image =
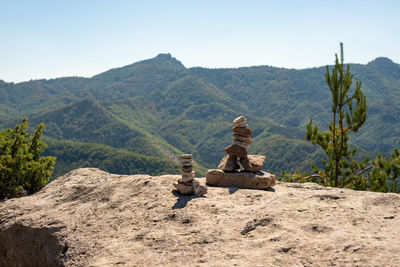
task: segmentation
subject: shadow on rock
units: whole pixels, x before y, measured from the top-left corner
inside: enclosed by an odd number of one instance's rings
[[[229,193],[232,194],[233,194],[239,190],[239,188],[235,187],[229,187]]]
[[[241,188],[235,187],[228,187],[229,193],[232,194],[233,194],[239,190]],[[275,192],[275,189],[271,187],[270,188],[264,189],[249,189],[252,190],[259,190],[271,192]]]
[[[172,194],[177,197],[177,200],[175,204],[174,204],[172,208],[173,210],[178,209],[180,209],[185,208],[188,202],[193,199],[200,198],[205,198],[205,196],[186,195],[183,195],[176,191],[177,190],[172,190]]]
[[[266,189],[262,189],[260,190],[271,192],[275,192],[275,189],[271,187],[270,187]]]

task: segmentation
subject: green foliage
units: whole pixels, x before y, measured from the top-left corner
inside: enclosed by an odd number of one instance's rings
[[[368,173],[367,178],[361,179],[356,182],[360,183],[355,186],[361,190],[368,190],[378,192],[387,192],[400,193],[400,151],[395,148],[390,157],[383,158],[380,154],[372,163],[372,171]]]
[[[76,168],[85,167],[96,167],[108,172],[119,174],[142,174],[157,175],[168,174],[178,174],[180,169],[179,163],[173,161],[156,157],[142,155],[110,147],[105,145],[92,143],[86,143],[63,140],[46,139],[49,146],[44,153],[46,155],[56,156],[57,160],[54,173],[52,178],[54,178]]]
[[[19,190],[24,189],[30,194],[39,190],[49,181],[55,160],[55,157],[39,157],[46,145],[41,139],[42,131],[45,124],[39,124],[36,130],[33,134],[26,133],[27,120],[25,117],[21,124],[16,126],[14,130],[8,129],[0,133],[0,199],[9,196],[15,196]]]
[[[312,166],[313,170],[318,173],[321,178],[321,182],[325,185],[340,187],[348,186],[351,187],[356,185],[355,181],[356,179],[355,175],[357,170],[364,168],[367,158],[363,162],[358,162],[352,158],[358,149],[349,147],[348,141],[350,132],[357,132],[365,121],[367,112],[366,99],[361,90],[361,82],[357,82],[353,94],[349,97],[349,91],[352,84],[352,80],[353,76],[350,72],[350,66],[344,72],[343,55],[343,48],[341,43],[341,56],[340,63],[337,55],[331,74],[327,65],[326,69],[325,80],[330,88],[332,103],[331,109],[332,115],[332,119],[329,125],[329,130],[326,132],[320,132],[317,126],[313,126],[311,119],[307,125],[306,140],[318,145],[323,149],[326,155],[327,159],[322,159],[324,167],[323,171],[319,170],[316,166]]]
[[[364,168],[368,158],[361,162],[358,162],[352,158],[358,149],[349,147],[348,141],[350,132],[357,132],[366,119],[367,109],[366,99],[361,90],[361,82],[356,82],[356,86],[353,94],[349,97],[349,91],[352,84],[353,75],[350,72],[350,66],[347,65],[346,73],[344,70],[343,59],[343,47],[340,43],[341,57],[340,55],[340,63],[337,55],[331,74],[327,65],[326,69],[325,80],[330,89],[332,98],[332,104],[331,108],[332,114],[332,119],[329,125],[329,130],[326,132],[320,132],[317,126],[313,126],[311,119],[307,126],[306,140],[318,145],[323,149],[326,155],[327,159],[321,159],[325,170],[320,170],[316,166],[312,166],[314,172],[319,174],[322,184],[337,187],[356,187],[357,183],[356,170]]]
[[[349,72],[349,65],[344,73],[343,58],[343,49],[341,43],[341,59],[340,63],[336,54],[335,64],[330,74],[328,65],[326,69],[325,80],[330,88],[332,104],[331,108],[332,118],[327,132],[320,132],[317,126],[313,126],[311,119],[307,125],[306,140],[310,141],[314,144],[320,146],[325,153],[327,159],[321,159],[324,166],[322,170],[313,165],[312,168],[316,174],[310,175],[297,172],[293,174],[282,172],[282,176],[280,180],[288,182],[317,182],[325,186],[346,187],[359,190],[366,190],[378,192],[400,192],[399,176],[400,172],[400,153],[396,148],[392,153],[390,158],[379,155],[374,161],[370,162],[370,166],[365,168],[368,161],[368,157],[359,162],[353,158],[357,148],[351,148],[348,142],[350,133],[356,133],[365,122],[367,109],[365,96],[361,92],[361,82],[357,82],[353,95],[349,96],[349,92],[352,82],[353,75]]]
[[[83,100],[67,107],[45,113],[31,119],[34,122],[45,122],[47,126],[47,136],[56,139],[62,139],[103,144],[126,150],[132,152],[149,156],[156,156],[162,158],[166,158],[165,150],[173,154],[179,154],[179,152],[160,138],[158,138],[141,127],[136,126],[135,122],[128,122],[106,109],[103,105],[92,100]],[[131,117],[136,118],[135,113]]]
[[[154,58],[104,72],[91,78],[72,77],[48,80],[37,80],[21,83],[0,82],[0,127],[7,128],[19,123],[14,119],[29,115],[29,121],[35,124],[43,121],[46,125],[46,136],[54,139],[96,143],[133,153],[170,160],[181,153],[192,153],[202,169],[215,168],[224,154],[223,150],[231,141],[231,120],[238,115],[246,115],[255,141],[248,152],[267,155],[265,169],[279,174],[283,169],[289,172],[310,171],[309,164],[321,157],[322,149],[303,140],[307,118],[313,118],[313,124],[321,126],[320,132],[329,130],[326,121],[332,120],[329,108],[331,99],[329,90],[320,90],[325,85],[324,78],[325,67],[299,70],[265,66],[224,69],[186,68],[178,61],[169,55],[160,55]],[[357,133],[352,132],[351,139],[347,142],[349,147],[356,146],[360,148],[354,156],[357,161],[361,152],[370,155],[372,159],[379,153],[389,153],[394,147],[400,147],[400,110],[398,106],[400,99],[400,66],[388,59],[379,58],[365,65],[350,64],[354,79],[363,81],[362,90],[368,100],[368,119]],[[75,162],[67,165],[77,167],[88,166],[84,154],[81,159],[74,156]],[[55,165],[55,174],[62,174],[62,161]],[[92,164],[100,164],[97,160]]]

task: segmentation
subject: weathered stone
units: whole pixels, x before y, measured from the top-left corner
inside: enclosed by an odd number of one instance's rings
[[[251,167],[252,168],[248,170],[252,172],[257,172],[261,170],[263,165],[266,158],[265,156],[261,155],[248,155],[248,157],[247,157],[250,163]]]
[[[206,184],[211,186],[232,187],[254,189],[266,189],[275,185],[276,177],[270,173],[262,172],[255,173],[251,172],[237,172],[231,173],[225,172],[221,170],[216,169],[212,169],[207,172],[206,177]]]
[[[179,159],[192,159],[193,158],[192,154],[186,154],[179,156]]]
[[[181,165],[183,167],[192,167],[193,166],[193,162],[192,161],[190,162],[182,162]]]
[[[192,159],[180,159],[180,162],[183,163],[189,163],[193,162]]]
[[[187,185],[183,183],[179,183],[179,180],[177,185],[175,182],[173,185],[179,192],[180,193],[186,195],[190,195],[194,194],[194,188],[193,184]]]
[[[246,127],[233,127],[232,130],[233,133],[239,135],[247,137],[251,137],[252,135],[252,131],[251,133],[250,127],[249,129],[246,125]]]
[[[193,177],[194,177],[195,173],[194,171],[188,172],[183,171],[181,172],[182,176]]]
[[[251,144],[254,142],[251,138],[235,134],[234,133],[233,138],[236,140],[244,142]]]
[[[185,183],[182,179],[178,179],[178,183],[181,184],[183,184],[187,186],[191,186],[192,185],[192,181],[186,182]]]
[[[190,180],[190,182],[185,182],[181,179],[179,179],[178,182],[178,184],[174,183],[173,185],[179,192],[180,193],[186,195],[191,195],[202,196],[207,193],[207,187],[200,184],[200,182],[196,180]]]
[[[194,177],[188,176],[182,176],[181,180],[185,183],[191,183],[189,182],[193,181]]]
[[[240,117],[235,118],[233,121],[234,126],[239,126],[245,123],[247,120],[244,116],[240,116]]]
[[[233,144],[224,149],[225,153],[231,156],[242,158],[248,157],[247,156],[247,150],[242,147],[235,144]]]
[[[252,169],[252,167],[248,158],[240,158],[240,160],[239,160],[241,165],[245,171],[251,171]]]
[[[249,143],[236,140],[233,140],[232,143],[233,145],[237,145],[247,150],[250,145]]]
[[[218,169],[220,169],[224,171],[235,171],[239,169],[240,169],[237,158],[232,156],[226,155],[220,162],[218,166]]]
[[[193,171],[193,166],[183,166],[182,165],[181,170],[185,172],[189,172]]]
[[[198,196],[202,196],[207,193],[207,187],[202,185],[196,180],[193,181],[194,195]]]

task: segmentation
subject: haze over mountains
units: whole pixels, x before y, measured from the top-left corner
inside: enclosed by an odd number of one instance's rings
[[[322,154],[316,147],[304,140],[306,123],[310,118],[324,130],[330,119],[330,92],[324,81],[325,67],[299,70],[262,66],[226,69],[186,68],[169,54],[161,54],[154,58],[104,72],[90,78],[71,77],[48,80],[35,80],[16,84],[0,81],[0,128],[14,127],[25,115],[32,127],[43,121],[46,126],[44,133],[49,147],[44,153],[58,157],[54,177],[78,167],[98,167],[106,171],[117,173],[147,173],[153,175],[164,173],[177,173],[180,169],[174,161],[179,154],[192,152],[197,163],[196,173],[202,175],[207,168],[215,168],[224,154],[223,148],[228,145],[231,137],[231,120],[240,115],[246,116],[253,132],[255,143],[251,146],[250,153],[266,155],[267,159],[264,169],[278,173],[285,171],[306,170],[311,162],[318,162]],[[366,96],[368,108],[367,120],[353,140],[366,154],[387,153],[400,144],[400,66],[387,58],[378,58],[365,65],[350,63],[350,70],[354,75],[353,81],[362,81],[362,90]]]

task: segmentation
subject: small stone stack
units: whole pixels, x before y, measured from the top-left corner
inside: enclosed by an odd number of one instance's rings
[[[249,127],[246,123],[247,119],[243,116],[241,116],[233,120],[234,127],[232,129],[234,141],[233,139],[232,144],[224,149],[224,150],[227,155],[222,159],[218,167],[221,170],[228,172],[236,172],[240,169],[240,165],[242,166],[244,171],[252,172],[256,172],[260,171],[265,160],[265,156],[257,155],[248,155],[247,151],[249,147],[253,142],[252,138],[251,140],[252,133]]]
[[[182,180],[184,183],[188,183],[192,184],[194,177],[195,173],[193,170],[193,165],[192,154],[184,154],[179,157],[181,164],[182,176]]]
[[[182,178],[178,180],[178,184],[174,184],[174,186],[181,194],[190,195],[195,195],[200,196],[204,195],[207,191],[207,187],[201,185],[198,181],[194,180],[195,173],[193,170],[193,165],[192,154],[184,154],[179,157],[179,158],[181,162],[181,170]]]

